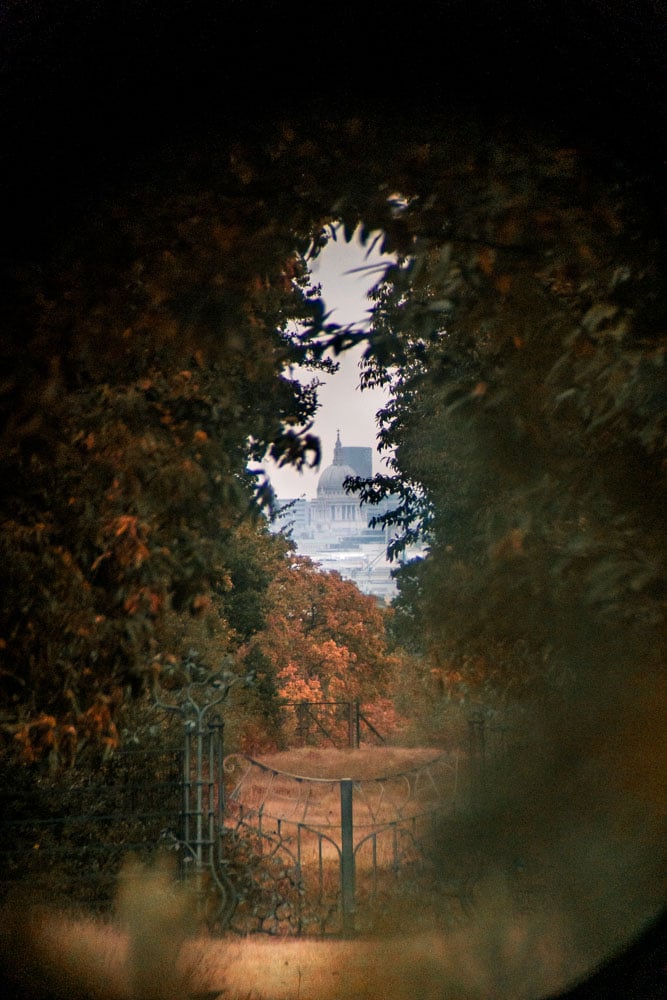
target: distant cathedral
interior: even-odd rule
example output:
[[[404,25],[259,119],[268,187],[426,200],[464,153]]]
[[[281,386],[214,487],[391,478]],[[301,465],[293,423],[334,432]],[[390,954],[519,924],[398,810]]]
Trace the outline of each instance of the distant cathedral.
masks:
[[[323,470],[319,477],[315,499],[309,500],[302,498],[282,501],[280,505],[286,507],[286,524],[300,554],[307,555],[324,568],[337,570],[343,576],[354,581],[364,593],[373,594],[379,599],[389,601],[395,595],[396,589],[386,554],[389,532],[381,527],[370,528],[368,523],[371,518],[385,512],[390,501],[386,500],[378,506],[361,505],[356,494],[346,492],[343,483],[350,477],[372,478],[373,449],[369,447],[343,447],[338,431],[334,451],[333,462]],[[276,531],[281,529],[280,517],[275,526]]]
[[[368,514],[361,506],[357,497],[346,492],[343,485],[347,478],[359,476],[366,477],[372,475],[372,448],[343,448],[340,439],[340,432],[338,432],[334,452],[333,463],[324,469],[318,480],[317,496],[309,505],[309,519],[310,525],[315,533],[336,531],[339,536],[355,535],[367,528]]]

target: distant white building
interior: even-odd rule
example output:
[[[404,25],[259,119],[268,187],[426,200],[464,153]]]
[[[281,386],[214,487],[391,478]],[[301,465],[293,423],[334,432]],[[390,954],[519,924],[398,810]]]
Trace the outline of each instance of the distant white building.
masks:
[[[274,529],[287,531],[293,539],[300,554],[308,556],[325,569],[338,571],[344,578],[352,580],[362,592],[373,595],[388,602],[396,595],[396,588],[385,552],[390,538],[388,530],[369,527],[369,520],[382,511],[376,506],[361,505],[355,494],[346,493],[343,484],[348,477],[362,476],[367,479],[372,473],[372,448],[343,447],[338,432],[332,464],[324,469],[319,478],[315,499],[280,500],[279,505],[285,512],[283,518],[279,516]]]
[[[368,517],[355,495],[346,493],[343,484],[346,479],[359,474],[355,468],[343,462],[343,450],[338,432],[334,452],[333,463],[324,469],[319,478],[317,488],[317,498],[309,503],[309,522],[314,538],[335,535],[339,538],[357,535],[367,528]]]

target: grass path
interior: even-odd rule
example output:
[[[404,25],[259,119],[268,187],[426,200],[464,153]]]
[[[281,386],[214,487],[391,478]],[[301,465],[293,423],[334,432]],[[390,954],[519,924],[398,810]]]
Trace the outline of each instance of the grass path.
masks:
[[[193,937],[177,943],[178,929],[161,927],[162,939],[152,937],[148,954],[137,948],[128,934],[113,924],[46,914],[33,918],[30,928],[32,964],[49,970],[33,977],[41,985],[41,995],[79,1000],[177,1000],[219,992],[223,1000],[523,1000],[557,990],[565,980],[584,969],[572,967],[573,956],[556,921],[538,928],[525,924],[503,922],[501,913],[490,908],[481,921],[446,934],[401,932],[399,928],[381,938],[330,941],[293,939]]]

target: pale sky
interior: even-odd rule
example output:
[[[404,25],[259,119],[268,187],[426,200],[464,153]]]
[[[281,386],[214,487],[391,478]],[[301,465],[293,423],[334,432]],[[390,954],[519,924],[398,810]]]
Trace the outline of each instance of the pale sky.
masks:
[[[332,462],[337,430],[340,430],[342,445],[376,447],[376,412],[386,403],[386,393],[381,390],[359,390],[359,365],[363,347],[345,352],[339,356],[340,369],[336,375],[328,377],[316,372],[306,372],[304,381],[310,381],[315,375],[327,383],[318,390],[320,405],[312,431],[320,437],[322,456],[320,468],[300,473],[290,468],[278,468],[268,461],[264,466],[280,499],[304,496],[311,498],[315,496],[318,478],[322,470]],[[331,312],[330,320],[334,322],[361,324],[369,318],[370,303],[365,294],[379,278],[379,272],[350,274],[344,272],[362,266],[390,262],[391,258],[375,252],[365,259],[366,250],[356,240],[347,245],[340,233],[337,242],[331,240],[319,257],[310,264],[314,282],[320,283],[327,312]],[[381,457],[374,454],[374,472],[384,469]]]

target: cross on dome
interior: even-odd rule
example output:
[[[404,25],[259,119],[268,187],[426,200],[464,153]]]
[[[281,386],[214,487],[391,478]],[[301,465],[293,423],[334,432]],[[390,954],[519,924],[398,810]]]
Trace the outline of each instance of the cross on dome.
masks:
[[[333,465],[340,465],[344,464],[342,454],[342,446],[340,438],[340,430],[337,430],[337,438],[334,450]]]

